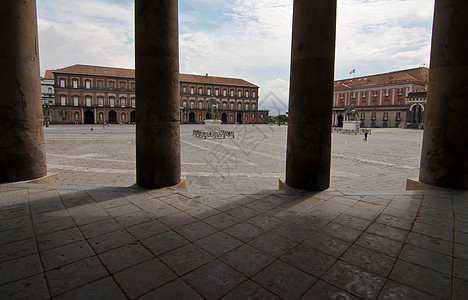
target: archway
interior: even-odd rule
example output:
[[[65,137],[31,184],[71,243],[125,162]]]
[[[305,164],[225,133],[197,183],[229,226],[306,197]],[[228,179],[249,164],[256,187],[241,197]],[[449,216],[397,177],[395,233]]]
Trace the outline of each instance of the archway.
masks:
[[[221,119],[222,123],[226,124],[227,122],[227,114],[225,113],[223,113],[221,117]]]
[[[243,122],[242,115],[241,113],[237,113],[237,115],[236,120],[238,124],[242,124]]]
[[[209,120],[210,118],[210,114],[208,113],[206,113],[205,118],[205,120]]]
[[[337,126],[339,127],[343,127],[343,116],[340,114],[338,117],[338,122]]]
[[[189,123],[195,123],[195,114],[196,113],[193,112],[189,113]]]
[[[136,111],[132,111],[130,114],[130,120],[132,123],[136,123]]]
[[[115,111],[114,110],[110,110],[112,111],[109,111],[109,123],[115,123],[113,124],[117,123],[117,115]]]
[[[94,115],[93,111],[89,110],[86,110],[84,116],[84,123],[87,124],[94,124]]]

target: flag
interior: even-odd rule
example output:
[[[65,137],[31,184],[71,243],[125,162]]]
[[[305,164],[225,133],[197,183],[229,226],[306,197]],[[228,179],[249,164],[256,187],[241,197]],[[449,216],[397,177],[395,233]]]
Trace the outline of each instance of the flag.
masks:
[[[349,74],[354,74],[355,73],[355,69],[351,70]]]

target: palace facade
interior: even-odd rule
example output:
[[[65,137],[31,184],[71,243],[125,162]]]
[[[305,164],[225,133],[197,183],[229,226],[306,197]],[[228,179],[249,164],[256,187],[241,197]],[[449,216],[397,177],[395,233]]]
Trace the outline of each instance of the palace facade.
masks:
[[[426,99],[429,75],[429,69],[424,67],[417,68],[387,73],[335,81],[334,86],[333,111],[333,125],[341,127],[344,119],[343,114],[345,104],[346,105],[354,104],[359,114],[358,119],[363,127],[421,127],[424,121],[425,99]]]
[[[106,123],[133,123],[137,121],[136,109],[137,101],[135,94],[135,73],[133,69],[129,69],[82,65],[75,65],[53,71],[55,99],[53,103],[49,102],[44,105],[45,122],[66,124],[81,123],[85,124]],[[180,74],[180,117],[181,123],[203,123],[209,116],[207,112],[207,101],[214,96],[219,102],[219,119],[228,124],[243,123],[268,123],[268,111],[258,110],[258,91],[259,87],[242,79],[221,77]]]

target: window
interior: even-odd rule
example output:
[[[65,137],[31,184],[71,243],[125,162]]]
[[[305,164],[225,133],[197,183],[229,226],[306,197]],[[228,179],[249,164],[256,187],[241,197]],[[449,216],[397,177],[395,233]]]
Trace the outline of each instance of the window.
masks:
[[[187,106],[187,102],[185,99],[182,103],[182,105],[185,109]]]
[[[78,96],[74,96],[73,99],[74,106],[78,106],[79,104],[79,100]]]
[[[104,101],[103,97],[98,97],[98,105],[99,107],[103,107],[103,103]]]
[[[203,88],[200,87],[199,90],[199,94],[202,95],[203,93]]]
[[[242,92],[240,89],[238,92],[238,97],[242,97]]]
[[[65,110],[62,110],[61,112],[61,116],[64,117],[67,115]]]
[[[111,81],[109,83],[109,89],[112,90],[115,88],[115,82]]]
[[[361,100],[361,106],[367,106],[367,104],[368,104],[366,100]]]
[[[403,93],[403,88],[399,88],[398,90],[398,94],[400,97]]]
[[[203,102],[200,101],[198,104],[198,109],[203,109]]]
[[[193,100],[192,102],[191,100],[190,104],[190,108],[193,109],[195,105]]]
[[[192,94],[194,94],[194,89],[192,86],[190,89],[190,94],[194,95]]]
[[[351,97],[351,98],[355,99],[353,98],[356,98],[356,92],[352,92]]]
[[[249,105],[247,104],[245,104],[245,110],[247,111],[249,107]]]
[[[86,96],[85,101],[86,99],[86,106],[90,107],[91,105],[91,96]]]
[[[400,104],[400,106],[404,104],[404,101],[402,99],[398,99],[397,102],[399,106]]]
[[[183,87],[182,88],[183,93],[186,93],[186,87],[185,86]]]
[[[256,93],[254,90],[252,93],[252,97],[255,98],[256,98]]]
[[[252,104],[252,110],[255,110],[256,109],[256,105],[254,104]]]
[[[78,81],[77,80],[73,80],[72,83],[73,88],[76,88],[74,89],[78,88]]]
[[[65,85],[65,81],[66,83],[65,79],[60,79],[59,83],[60,81],[60,87],[63,87],[64,89]]]
[[[124,82],[120,82],[120,88],[121,90],[125,90],[126,86],[126,83]]]
[[[122,97],[123,98],[120,98],[121,107],[125,107],[126,105],[126,98]]]
[[[50,86],[48,89],[48,93],[51,94],[52,94],[52,89]]]
[[[377,106],[377,100],[372,100],[372,104],[373,106]]]
[[[223,96],[226,96],[227,94],[227,90],[225,89],[223,89]]]
[[[361,112],[360,117],[361,120],[365,120],[365,113],[363,112]]]
[[[131,98],[131,102],[132,108],[135,108],[136,106],[136,102],[135,98]]]
[[[340,101],[342,102],[339,102],[339,106],[342,107],[344,107],[344,102]]]
[[[401,121],[401,114],[402,113],[398,112],[396,114],[396,119],[394,120],[398,121]]]
[[[223,102],[223,109],[225,110],[227,106],[227,103],[225,102]]]
[[[230,109],[233,110],[234,110],[234,103],[230,103]]]
[[[134,91],[135,91],[135,84],[133,81],[131,84],[131,90]]]
[[[388,112],[384,112],[383,115],[383,121],[388,121]]]
[[[362,98],[366,98],[366,94],[368,94],[366,92],[362,92]]]
[[[246,91],[245,94],[246,97],[249,97],[249,91]]]
[[[375,121],[376,119],[376,113],[374,112],[372,112],[371,119],[371,121]]]
[[[378,91],[374,91],[372,92],[373,96],[373,97],[377,97],[378,95]]]
[[[101,122],[104,121],[104,116],[103,112],[100,112],[99,115],[99,119]]]
[[[103,89],[103,81],[98,81],[97,84],[97,88],[99,89]]]
[[[211,88],[207,88],[207,95],[211,95]]]
[[[344,99],[344,94],[340,94],[339,97],[339,99]]]
[[[264,114],[262,114],[264,113],[260,114],[260,118],[264,118]]]
[[[386,97],[390,96],[390,90],[385,90],[385,95]]]
[[[64,106],[66,106],[66,96],[62,95],[63,96],[60,96],[61,101],[61,105]]]
[[[387,99],[384,100],[384,105],[387,106],[391,105],[390,104],[390,101]]]
[[[114,107],[115,105],[115,98],[114,97],[110,97],[109,100],[109,105],[110,107]]]
[[[242,104],[240,103],[238,103],[238,110],[241,110],[242,108]]]
[[[89,81],[85,81],[85,87],[86,89],[90,89],[91,87],[91,82]]]
[[[234,95],[234,90],[230,90],[230,96],[233,97]]]
[[[219,89],[216,88],[215,91],[215,95],[218,96],[219,94]]]

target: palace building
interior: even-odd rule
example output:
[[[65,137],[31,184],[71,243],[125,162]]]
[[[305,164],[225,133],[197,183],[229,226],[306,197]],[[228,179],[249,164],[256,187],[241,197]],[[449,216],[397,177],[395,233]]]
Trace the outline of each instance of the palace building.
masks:
[[[424,121],[425,98],[426,99],[429,75],[429,69],[424,67],[417,68],[387,73],[335,81],[334,86],[333,111],[333,126],[342,126],[344,105],[354,104],[359,114],[358,118],[362,127],[420,127]]]
[[[137,119],[136,110],[137,100],[135,94],[135,70],[129,69],[83,65],[74,65],[53,71],[54,76],[55,100],[44,105],[44,112],[45,120],[51,123],[60,123],[64,124],[79,123],[89,124],[102,123],[135,123]],[[220,100],[219,109],[219,119],[228,124],[243,123],[251,124],[268,122],[268,111],[258,110],[258,93],[259,87],[242,79],[221,77],[180,74],[180,117],[181,123],[203,123],[209,116],[207,112],[207,102],[212,96]]]

